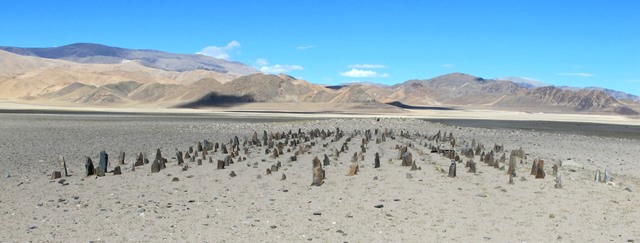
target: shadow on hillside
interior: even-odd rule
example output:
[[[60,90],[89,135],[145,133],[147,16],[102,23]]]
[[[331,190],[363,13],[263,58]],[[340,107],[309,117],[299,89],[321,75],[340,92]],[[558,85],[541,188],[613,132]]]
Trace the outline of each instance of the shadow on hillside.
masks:
[[[385,104],[389,105],[394,106],[405,109],[422,110],[456,110],[455,108],[447,107],[442,107],[422,106],[418,106],[408,105],[398,101],[393,101],[395,102],[389,102]]]
[[[324,87],[330,89],[334,90],[338,90],[344,88],[342,87],[346,87],[346,85],[329,85],[331,86],[326,86]]]
[[[253,95],[245,95],[241,96],[229,95],[225,95],[219,94],[215,92],[212,92],[208,94],[195,101],[180,105],[177,106],[177,108],[190,108],[213,107],[229,107],[241,104],[255,102]]]

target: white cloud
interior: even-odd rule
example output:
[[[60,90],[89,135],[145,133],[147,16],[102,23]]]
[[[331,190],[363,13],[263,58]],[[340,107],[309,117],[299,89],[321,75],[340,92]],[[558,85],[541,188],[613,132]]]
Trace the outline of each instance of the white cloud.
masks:
[[[596,75],[589,73],[557,73],[557,75],[563,76],[567,76],[582,77],[591,77]]]
[[[241,47],[240,43],[234,40],[229,43],[225,46],[221,47],[215,46],[208,46],[204,48],[200,51],[195,53],[198,54],[204,55],[220,59],[223,59],[228,60],[230,57],[229,52],[230,52],[235,49]]]
[[[354,69],[382,69],[387,67],[385,65],[377,64],[352,64],[347,67]]]
[[[358,78],[369,77],[367,78],[374,77],[380,77],[384,78],[390,76],[386,73],[381,74],[374,71],[368,70],[364,70],[353,68],[349,71],[340,73],[340,75],[346,77]]]
[[[275,64],[277,65],[268,66],[264,66],[260,67],[260,71],[267,73],[287,73],[296,70],[303,70],[303,67],[298,65],[285,65]]]
[[[299,50],[305,50],[313,48],[315,48],[315,46],[313,45],[308,45],[306,46],[297,46],[296,49]]]
[[[267,60],[268,59],[259,58],[256,60],[256,64],[259,66],[265,66],[269,64]]]
[[[275,74],[282,73],[286,73],[297,70],[303,70],[305,69],[301,66],[297,65],[280,65],[282,64],[269,65],[269,63],[267,59],[262,58],[258,58],[256,61],[256,65],[257,63],[261,72]]]
[[[443,64],[442,67],[445,68],[451,68],[455,66],[452,64],[450,64],[446,63],[448,64]]]

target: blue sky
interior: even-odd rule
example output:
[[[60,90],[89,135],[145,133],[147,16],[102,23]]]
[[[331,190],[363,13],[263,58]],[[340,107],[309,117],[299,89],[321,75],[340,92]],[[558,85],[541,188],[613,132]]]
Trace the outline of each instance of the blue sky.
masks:
[[[315,83],[332,84],[360,81],[393,84],[412,79],[425,79],[452,72],[461,72],[485,78],[508,77],[524,77],[555,85],[605,87],[640,95],[640,0],[604,1],[487,0],[449,1],[357,1],[353,0],[243,1],[83,1],[68,0],[52,1],[7,1],[0,2],[0,46],[49,47],[81,42],[88,42],[135,49],[151,49],[180,53],[201,53],[245,63],[268,72],[283,72]]]

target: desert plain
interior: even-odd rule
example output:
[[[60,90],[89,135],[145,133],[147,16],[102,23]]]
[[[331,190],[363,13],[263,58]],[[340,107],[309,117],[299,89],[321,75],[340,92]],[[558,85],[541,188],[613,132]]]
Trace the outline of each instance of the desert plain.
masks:
[[[507,112],[431,111],[373,114],[365,112],[310,113],[209,111],[133,112],[70,110],[56,111],[4,105],[0,117],[0,194],[1,242],[395,242],[640,242],[640,127],[637,120],[593,115],[550,115]],[[472,147],[473,140],[486,154],[494,150],[497,161],[504,153],[507,161],[495,166],[482,162],[479,153],[467,158],[462,152]],[[97,167],[103,149],[108,154],[109,162],[105,176],[87,175],[85,164],[88,156]],[[153,162],[159,149],[167,161],[164,169],[152,174],[152,162],[134,167],[138,153]],[[321,186],[312,185],[314,156],[323,162],[324,177]],[[197,151],[198,144],[205,141],[226,145],[230,152],[225,154],[220,150]],[[235,136],[239,140],[238,153],[224,169],[218,169],[218,161],[230,156]],[[454,178],[449,176],[450,159],[441,151],[454,151],[460,158]],[[523,158],[518,157],[511,184],[508,170],[511,151],[524,150]],[[531,172],[534,160],[544,160],[545,179],[537,179]],[[69,174],[52,180],[52,171],[64,171],[58,160],[63,155]],[[415,167],[402,165],[402,147],[411,153]],[[177,151],[202,160],[201,164],[186,158],[179,166]],[[605,170],[611,174],[609,183],[594,180],[598,170],[604,178]],[[470,159],[476,163],[476,173],[471,173],[465,166]],[[558,188],[553,168],[558,165],[562,187]],[[380,157],[380,167],[374,168],[375,153]],[[352,164],[357,164],[357,174],[349,175]],[[117,163],[121,152],[125,153],[124,164]],[[112,171],[119,165],[122,173],[116,176]],[[272,154],[282,142],[279,156]],[[258,143],[252,141],[255,132]]]

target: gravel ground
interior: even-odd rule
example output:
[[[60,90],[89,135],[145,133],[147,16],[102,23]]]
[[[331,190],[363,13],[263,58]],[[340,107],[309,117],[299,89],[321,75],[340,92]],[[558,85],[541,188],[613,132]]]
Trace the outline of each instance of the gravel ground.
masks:
[[[426,122],[418,119],[373,118],[309,119],[250,117],[234,117],[214,115],[60,114],[18,114],[0,113],[0,159],[2,176],[0,207],[0,241],[79,241],[100,240],[113,241],[264,242],[297,242],[301,241],[342,242],[496,241],[505,242],[583,241],[592,242],[640,240],[640,232],[635,226],[639,217],[640,140],[634,138],[586,135],[567,128],[566,124],[544,123],[545,129],[527,129],[536,124],[527,123],[503,128],[487,128]],[[261,138],[263,129],[270,132],[321,129],[334,131],[338,127],[355,138],[348,144],[351,150],[331,159],[331,165],[326,167],[327,177],[321,187],[311,187],[311,160],[314,156],[331,155],[347,138],[334,142],[315,140],[319,144],[328,143],[327,147],[316,145],[296,162],[287,161],[293,150],[276,159],[264,154],[264,147],[252,147],[246,161],[239,162],[223,170],[216,170],[215,163],[198,166],[191,162],[187,172],[172,159],[176,149],[184,151],[198,141],[227,142],[236,135],[243,141],[256,131]],[[478,174],[466,173],[463,164],[459,164],[457,178],[449,178],[439,170],[448,167],[450,161],[430,152],[424,146],[432,142],[424,138],[438,132],[453,133],[458,149],[468,146],[474,138],[488,148],[503,143],[507,151],[523,148],[528,155],[523,164],[518,166],[518,176],[515,185],[508,185],[506,173],[478,162]],[[380,144],[369,143],[358,176],[346,176],[352,153],[359,149],[361,135],[354,135],[354,130],[375,129],[394,129],[396,137]],[[97,163],[99,150],[107,150],[112,165],[120,151],[127,152],[126,167],[121,176],[84,177],[84,157],[89,156]],[[548,175],[552,164],[563,161],[564,189],[554,189],[553,177],[538,181],[529,175],[531,161],[536,158],[544,159]],[[132,171],[128,169],[137,153],[143,152],[151,159],[158,147],[169,160],[168,168],[158,173],[150,173],[149,164]],[[399,163],[395,146],[409,144],[420,171],[411,171]],[[65,156],[72,175],[62,180],[49,180],[51,171],[60,169],[56,159],[61,155]],[[612,171],[615,186],[593,182],[593,173],[606,167]],[[284,169],[270,176],[264,172],[278,161],[283,161]],[[375,169],[371,164],[375,152],[381,153],[383,167]],[[413,137],[407,140],[399,136],[400,131],[408,131]],[[224,158],[219,152],[211,155],[214,160]],[[237,173],[237,177],[228,177],[231,170]]]

